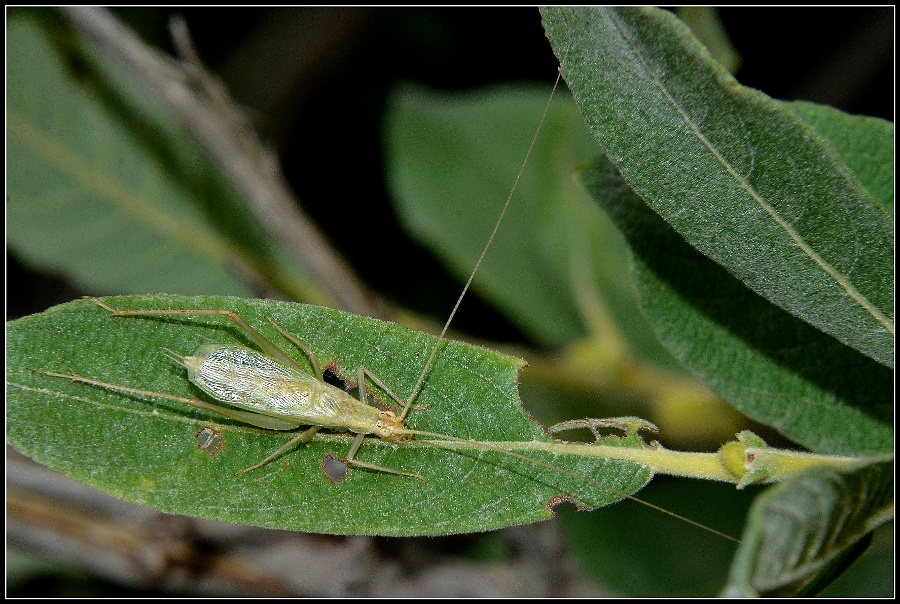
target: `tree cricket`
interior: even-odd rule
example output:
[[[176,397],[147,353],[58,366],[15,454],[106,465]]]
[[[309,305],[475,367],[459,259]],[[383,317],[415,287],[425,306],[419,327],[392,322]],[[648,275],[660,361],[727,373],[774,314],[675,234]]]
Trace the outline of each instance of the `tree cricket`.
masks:
[[[116,317],[165,316],[225,316],[238,326],[265,354],[240,345],[203,345],[193,355],[183,356],[164,348],[164,354],[187,371],[188,380],[213,399],[232,406],[227,407],[202,400],[117,386],[84,377],[43,371],[39,373],[127,393],[171,400],[216,413],[244,423],[270,430],[293,430],[305,425],[311,426],[259,463],[235,473],[241,474],[260,468],[300,443],[307,441],[321,428],[347,430],[358,434],[344,462],[350,465],[425,480],[421,475],[357,460],[356,454],[366,434],[372,434],[388,442],[401,443],[411,440],[411,432],[404,428],[403,421],[413,402],[405,403],[373,373],[362,367],[358,369],[359,400],[355,399],[346,392],[323,381],[321,365],[312,349],[270,320],[277,330],[306,353],[315,372],[315,377],[309,375],[289,356],[234,312],[218,310],[117,310],[94,297],[94,302]],[[389,410],[381,411],[366,403],[366,376],[377,384],[404,407],[400,416]]]

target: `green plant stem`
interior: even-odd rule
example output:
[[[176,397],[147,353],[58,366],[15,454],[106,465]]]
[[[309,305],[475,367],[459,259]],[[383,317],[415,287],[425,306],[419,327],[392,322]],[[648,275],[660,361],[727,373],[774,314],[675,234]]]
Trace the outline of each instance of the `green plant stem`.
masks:
[[[664,448],[660,446],[643,448],[577,443],[529,441],[531,442],[512,442],[490,443],[493,447],[521,451],[543,451],[561,455],[573,455],[630,461],[647,465],[656,473],[729,482],[737,482],[736,477],[725,466],[717,453],[706,453],[675,451]]]
[[[508,441],[484,442],[459,439],[445,440],[414,440],[404,446],[437,446],[451,450],[489,450],[503,452],[544,452],[560,455],[570,455],[632,461],[650,467],[654,473],[734,483],[741,488],[748,484],[777,482],[814,467],[828,467],[843,471],[853,470],[872,462],[873,458],[859,458],[814,454],[767,447],[749,447],[737,442],[727,443],[719,452],[709,453],[674,451],[658,445],[642,447],[619,446],[551,441]],[[743,449],[743,464],[729,463],[737,452],[734,445]]]

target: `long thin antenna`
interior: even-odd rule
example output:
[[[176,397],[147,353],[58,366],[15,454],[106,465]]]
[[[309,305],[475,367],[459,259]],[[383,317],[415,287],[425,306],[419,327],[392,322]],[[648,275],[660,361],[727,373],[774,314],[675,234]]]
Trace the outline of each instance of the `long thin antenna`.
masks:
[[[561,79],[561,73],[558,73],[557,77],[548,100],[517,176],[492,232],[440,333],[414,388],[399,418],[401,421],[405,419],[412,405],[421,389],[428,372],[453,319],[490,248],[496,236],[524,172],[531,154],[544,124],[557,89]]]
[[[571,45],[572,30],[569,26],[569,42],[550,95],[517,176],[492,232],[441,331],[411,394],[406,404],[398,418],[400,422],[404,421],[423,385],[429,370],[453,319],[490,248],[497,234],[512,200],[549,112],[549,110],[562,77],[562,64],[565,64]],[[624,498],[638,503],[736,543],[741,543],[738,539],[686,517],[594,480],[574,473],[534,458],[479,442],[478,446],[484,449],[497,451],[573,477],[611,492]],[[472,441],[441,434],[410,429],[405,429],[405,434],[435,437],[440,440],[429,440],[435,446],[441,447],[440,438],[452,442],[476,444]]]

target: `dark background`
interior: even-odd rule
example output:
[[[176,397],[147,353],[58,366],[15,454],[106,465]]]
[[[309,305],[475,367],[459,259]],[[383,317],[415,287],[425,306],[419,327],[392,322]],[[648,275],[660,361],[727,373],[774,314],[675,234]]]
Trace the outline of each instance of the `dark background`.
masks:
[[[371,287],[383,296],[443,321],[461,286],[399,229],[386,190],[381,149],[381,122],[389,92],[400,83],[409,81],[447,91],[525,81],[544,83],[549,93],[558,65],[544,36],[537,9],[396,9],[392,8],[314,9],[181,9],[202,58],[224,81],[263,135],[282,157],[285,172],[304,206]],[[720,10],[722,21],[743,61],[737,79],[778,99],[799,99],[828,104],[851,113],[894,119],[894,8],[737,8]],[[27,268],[7,256],[7,318],[16,318],[90,293],[58,276]],[[515,329],[472,296],[466,302],[456,328],[495,341],[516,339]],[[171,52],[166,27],[171,9],[120,9],[116,12],[151,42]],[[376,224],[384,236],[359,246],[355,224]],[[442,307],[424,308],[422,291],[446,301]],[[40,577],[40,594],[54,593],[54,578]],[[104,594],[131,593],[110,585]],[[97,586],[84,592],[97,595]]]
[[[389,92],[401,82],[410,81],[447,91],[525,81],[545,83],[548,94],[558,67],[535,9],[475,9],[317,8],[307,9],[181,9],[203,60],[219,74],[265,138],[281,155],[286,174],[303,205],[371,287],[389,299],[442,321],[461,287],[429,254],[400,231],[387,196],[381,154],[381,120]],[[893,119],[893,8],[737,8],[719,10],[724,24],[743,61],[737,79],[780,100],[802,99],[832,105],[849,112]],[[61,277],[33,272],[8,257],[7,318],[13,318],[88,294]],[[455,328],[497,341],[515,340],[519,333],[472,295],[463,306]],[[166,26],[173,9],[119,9],[117,13],[151,42],[171,52]],[[354,225],[377,225],[383,235],[376,241],[359,242]],[[425,299],[444,301],[427,309]]]

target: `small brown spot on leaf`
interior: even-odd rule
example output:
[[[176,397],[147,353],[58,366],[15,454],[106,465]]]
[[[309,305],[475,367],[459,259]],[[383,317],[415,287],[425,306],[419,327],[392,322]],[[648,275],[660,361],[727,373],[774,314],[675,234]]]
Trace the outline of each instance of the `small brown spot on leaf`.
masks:
[[[196,433],[196,443],[199,449],[211,457],[215,457],[224,447],[224,439],[221,432],[209,426],[207,426]]]

